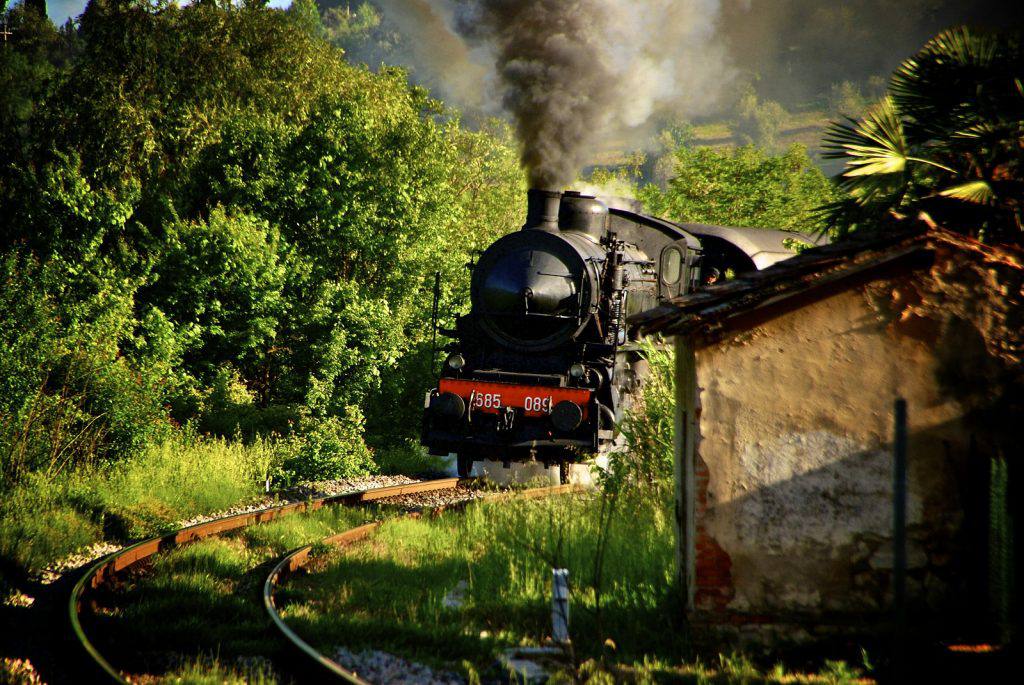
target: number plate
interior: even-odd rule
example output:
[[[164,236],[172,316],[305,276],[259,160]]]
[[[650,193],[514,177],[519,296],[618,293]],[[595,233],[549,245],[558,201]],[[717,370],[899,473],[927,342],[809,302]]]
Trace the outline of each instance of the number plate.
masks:
[[[549,415],[555,405],[562,401],[567,400],[574,402],[582,408],[584,417],[587,418],[591,391],[571,388],[557,388],[541,386],[528,386],[499,383],[442,379],[439,386],[440,392],[449,392],[461,396],[469,404],[471,396],[473,411],[496,414],[504,407],[521,408],[527,417],[541,417]]]

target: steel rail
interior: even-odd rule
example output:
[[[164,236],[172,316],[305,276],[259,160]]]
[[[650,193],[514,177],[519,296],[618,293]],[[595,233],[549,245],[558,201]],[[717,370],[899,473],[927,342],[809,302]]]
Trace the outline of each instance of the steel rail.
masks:
[[[310,560],[310,555],[316,544],[342,547],[364,541],[385,522],[377,521],[356,527],[314,543],[300,547],[286,555],[271,571],[266,578],[263,589],[264,606],[274,624],[286,639],[292,644],[294,651],[306,657],[308,670],[321,677],[329,674],[353,685],[373,685],[318,651],[296,633],[286,622],[278,610],[274,597],[275,590],[286,582],[291,575],[304,568]],[[491,493],[483,497],[407,513],[405,517],[416,517],[426,514],[436,515],[442,512],[462,509],[475,502],[490,502],[514,499],[533,499],[581,491],[580,485],[564,485],[533,488],[517,492],[503,492]]]
[[[81,620],[81,612],[86,603],[88,593],[102,585],[117,573],[129,568],[161,552],[192,542],[295,514],[314,511],[326,506],[338,505],[353,506],[363,503],[406,495],[453,489],[466,479],[447,478],[437,480],[376,488],[292,503],[246,513],[233,515],[186,527],[170,533],[141,541],[105,557],[93,564],[73,587],[68,603],[68,611],[71,627],[76,639],[95,668],[116,682],[127,684],[127,680],[101,653],[86,633]]]

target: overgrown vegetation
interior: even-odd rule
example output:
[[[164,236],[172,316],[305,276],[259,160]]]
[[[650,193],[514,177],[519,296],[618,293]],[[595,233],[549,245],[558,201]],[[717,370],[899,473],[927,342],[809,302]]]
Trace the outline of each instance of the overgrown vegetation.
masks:
[[[478,667],[487,667],[499,649],[524,643],[539,644],[550,631],[550,578],[552,566],[570,569],[573,586],[572,623],[578,647],[591,654],[607,637],[615,640],[623,654],[638,655],[649,650],[681,655],[685,647],[671,631],[664,631],[661,611],[669,600],[673,559],[671,524],[661,502],[637,498],[634,518],[617,517],[607,532],[603,568],[595,568],[594,552],[603,533],[599,522],[600,496],[584,495],[545,500],[475,505],[463,513],[427,520],[398,520],[386,523],[370,544],[355,546],[337,555],[323,572],[289,586],[286,616],[304,635],[326,650],[336,645],[393,651],[435,664],[471,658]],[[445,595],[451,591],[462,598],[460,607],[445,607]]]
[[[490,674],[497,655],[507,648],[543,645],[551,632],[551,568],[568,568],[572,587],[570,612],[573,646],[558,682],[610,683],[617,682],[812,683],[853,683],[862,672],[841,662],[823,663],[821,674],[795,674],[781,665],[765,668],[740,655],[719,657],[709,662],[694,661],[683,630],[666,625],[678,604],[673,592],[674,556],[670,500],[652,498],[649,492],[635,490],[621,495],[623,515],[608,517],[606,498],[595,493],[542,500],[471,505],[464,514],[445,514],[438,518],[388,521],[369,542],[328,554],[319,572],[293,580],[282,593],[285,618],[313,645],[328,654],[341,645],[351,650],[380,649],[447,670],[463,671],[469,678]]]
[[[43,520],[14,512],[13,501],[35,501],[68,527],[60,543],[31,537],[29,548],[4,562],[33,569],[99,534],[117,512],[142,503],[125,496],[113,510],[85,490],[108,488],[144,463],[157,483],[152,525],[128,526],[133,533],[150,532],[185,512],[172,490],[191,491],[223,506],[248,498],[268,480],[286,485],[300,479],[346,477],[387,469],[429,467],[428,461],[409,451],[423,391],[433,372],[429,308],[435,272],[441,272],[441,313],[446,315],[465,299],[468,255],[519,223],[523,180],[507,127],[495,121],[467,131],[457,117],[392,68],[375,73],[351,64],[326,39],[317,13],[206,3],[181,6],[128,0],[94,0],[76,24],[56,29],[34,4],[18,4],[2,12],[12,35],[0,49],[0,121],[0,281],[0,482],[6,504],[0,526],[12,539]],[[183,475],[154,456],[169,448],[199,470]]]
[[[294,436],[308,443],[284,464],[291,477],[353,475],[374,469],[371,449],[401,446],[414,432],[394,412],[425,387],[430,371],[429,303],[435,271],[442,274],[442,313],[464,298],[469,253],[516,225],[522,181],[513,147],[500,123],[471,132],[395,69],[374,73],[352,65],[322,37],[318,18],[253,5],[223,9],[209,2],[186,6],[90,2],[78,28],[55,29],[31,7],[17,5],[5,13],[13,31],[0,64],[2,80],[21,86],[2,95],[1,125],[8,138],[0,153],[0,201],[4,294],[0,443],[6,484],[42,469],[52,476],[73,466],[124,458],[168,437],[180,423],[220,436]],[[386,385],[388,401],[370,401]]]
[[[102,628],[95,633],[112,644],[132,643],[131,663],[118,664],[129,672],[152,674],[162,682],[237,682],[274,683],[275,679],[269,663],[280,654],[282,642],[273,629],[259,599],[268,563],[290,550],[363,523],[374,515],[370,510],[330,507],[252,527],[227,537],[207,540],[157,556],[152,571],[123,585],[115,599],[118,609],[101,614]],[[177,655],[181,663],[168,662],[168,654]]]
[[[648,372],[639,402],[626,415],[619,427],[626,439],[627,450],[611,455],[608,471],[601,476],[603,485],[609,493],[631,488],[646,492],[653,492],[663,498],[668,496],[674,472],[675,368],[675,355],[669,344],[659,339],[649,339],[642,342],[641,352],[648,364]]]
[[[277,459],[274,445],[262,440],[248,446],[226,440],[180,437],[148,447],[130,459],[115,464],[78,469],[73,478],[53,478],[44,473],[33,473],[6,491],[0,505],[0,559],[4,559],[5,575],[9,580],[25,572],[37,572],[56,560],[100,540],[123,542],[173,528],[178,521],[197,515],[219,511],[240,503],[257,500],[262,494],[262,485]]]

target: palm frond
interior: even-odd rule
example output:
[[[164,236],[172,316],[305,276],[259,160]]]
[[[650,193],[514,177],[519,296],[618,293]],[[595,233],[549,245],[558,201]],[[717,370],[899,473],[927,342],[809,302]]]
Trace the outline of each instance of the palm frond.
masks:
[[[811,213],[813,220],[823,227],[813,235],[818,238],[828,236],[834,240],[841,239],[857,231],[865,232],[883,230],[887,213],[877,211],[876,207],[866,207],[852,198],[846,198],[815,208]]]
[[[892,193],[905,183],[905,173],[908,163],[911,159],[900,116],[892,100],[885,98],[867,111],[863,119],[859,121],[848,119],[846,123],[835,122],[830,125],[825,134],[823,146],[827,158],[846,160],[842,184],[859,202],[872,202]]]
[[[961,200],[976,204],[990,204],[995,200],[996,196],[990,184],[983,180],[975,180],[948,188],[938,193],[939,196]]]
[[[833,122],[826,132],[823,145],[829,158],[847,160],[847,168],[843,176],[851,176],[886,173],[898,173],[904,170],[907,159],[907,145],[900,116],[891,99],[886,98],[869,109],[862,120],[847,119],[846,123]]]
[[[1007,102],[1020,99],[1014,79],[1020,75],[1021,50],[993,33],[961,26],[944,31],[930,41],[915,55],[904,62],[896,71],[891,80],[889,90],[899,110],[913,123],[909,135],[912,142],[950,134],[958,130],[986,121],[1007,111]]]

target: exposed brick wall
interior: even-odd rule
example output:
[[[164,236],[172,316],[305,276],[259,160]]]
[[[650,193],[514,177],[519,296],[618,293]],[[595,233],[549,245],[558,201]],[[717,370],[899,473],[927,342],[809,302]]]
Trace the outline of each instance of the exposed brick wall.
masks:
[[[708,508],[708,487],[710,475],[707,465],[698,453],[696,457],[695,471],[696,509],[696,581],[695,602],[696,610],[704,612],[724,612],[735,593],[732,578],[732,562],[730,557],[708,533],[704,521]]]

